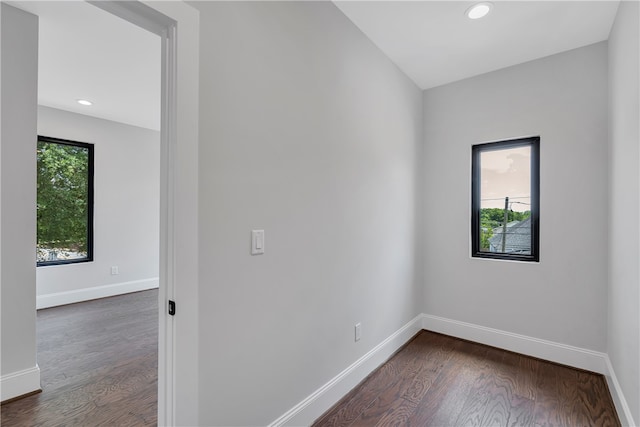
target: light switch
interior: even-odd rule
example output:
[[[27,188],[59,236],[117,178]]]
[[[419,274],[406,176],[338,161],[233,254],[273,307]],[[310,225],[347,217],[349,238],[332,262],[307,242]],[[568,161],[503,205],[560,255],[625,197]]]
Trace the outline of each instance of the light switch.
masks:
[[[251,254],[253,255],[264,254],[265,243],[265,239],[264,230],[252,230],[251,249]]]

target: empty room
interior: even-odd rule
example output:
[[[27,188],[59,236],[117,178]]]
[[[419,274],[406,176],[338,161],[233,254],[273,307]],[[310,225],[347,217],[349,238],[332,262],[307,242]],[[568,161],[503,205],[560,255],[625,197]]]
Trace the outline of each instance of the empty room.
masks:
[[[104,2],[90,4],[160,37],[161,43],[161,84],[158,251],[157,356],[157,419],[130,418],[119,425],[233,426],[516,425],[638,425],[640,418],[640,4],[635,1],[471,1]],[[33,418],[4,418],[22,400],[48,396],[47,383],[37,355],[37,274],[36,245],[36,156],[38,137],[38,17],[14,2],[2,2],[1,115],[1,377],[3,425],[108,425],[110,414],[135,414],[99,399],[56,424],[33,408],[23,409]],[[98,249],[90,262],[113,266]],[[94,202],[94,227],[105,210]],[[124,328],[121,342],[135,341]]]

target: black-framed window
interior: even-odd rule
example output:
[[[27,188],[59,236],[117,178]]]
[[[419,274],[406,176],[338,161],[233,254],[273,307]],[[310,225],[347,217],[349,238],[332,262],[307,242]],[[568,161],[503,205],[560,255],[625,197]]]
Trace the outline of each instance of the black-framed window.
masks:
[[[42,136],[38,136],[37,153],[37,265],[42,266],[93,261],[93,211],[94,189],[94,148],[92,144]]]
[[[540,137],[524,138],[472,145],[472,216],[471,223],[472,257],[528,261],[539,261],[539,153]]]

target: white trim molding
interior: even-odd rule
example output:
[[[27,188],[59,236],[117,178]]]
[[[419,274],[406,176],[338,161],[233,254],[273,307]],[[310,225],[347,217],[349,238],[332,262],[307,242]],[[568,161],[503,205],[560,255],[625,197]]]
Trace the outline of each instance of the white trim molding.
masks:
[[[352,364],[317,390],[270,424],[269,427],[292,426],[301,426],[310,425],[330,408],[372,372],[386,361],[399,349],[421,330],[422,315],[419,315],[405,325]]]
[[[41,389],[40,384],[40,370],[38,364],[34,367],[4,375],[0,379],[0,401],[4,402],[4,401],[42,390]]]
[[[151,289],[158,288],[159,281],[158,278],[153,278],[119,283],[55,293],[40,295],[36,296],[36,309],[40,309],[81,302],[95,299],[108,297]]]
[[[605,359],[608,373],[605,375],[610,392],[622,426],[637,426],[633,418],[631,411],[625,398],[621,387],[618,381],[613,367],[609,358],[606,354]]]
[[[637,426],[634,420],[615,373],[608,355],[604,353],[513,333],[454,320],[425,314],[422,325],[424,329],[487,345],[550,361],[577,368],[599,373],[605,376],[611,394],[622,426]]]
[[[546,340],[463,322],[436,316],[424,314],[422,326],[424,329],[483,344],[549,361],[607,375],[606,357],[605,353],[595,351]]]
[[[431,315],[421,314],[415,318],[371,350],[317,390],[270,424],[268,427],[301,426],[310,425],[363,380],[368,375],[381,365],[421,330],[427,330],[475,342],[561,364],[602,374],[606,378],[618,415],[623,426],[636,426],[632,415],[607,354],[595,351],[482,326]]]

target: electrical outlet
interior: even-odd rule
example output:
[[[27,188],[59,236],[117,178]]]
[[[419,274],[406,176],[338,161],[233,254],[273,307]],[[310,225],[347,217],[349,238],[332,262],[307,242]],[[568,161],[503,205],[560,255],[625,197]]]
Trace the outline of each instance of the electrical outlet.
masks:
[[[119,273],[119,267],[117,266],[112,266],[111,269],[111,275],[118,275]]]
[[[360,340],[361,338],[361,323],[357,323],[355,326],[355,340],[356,342]]]

